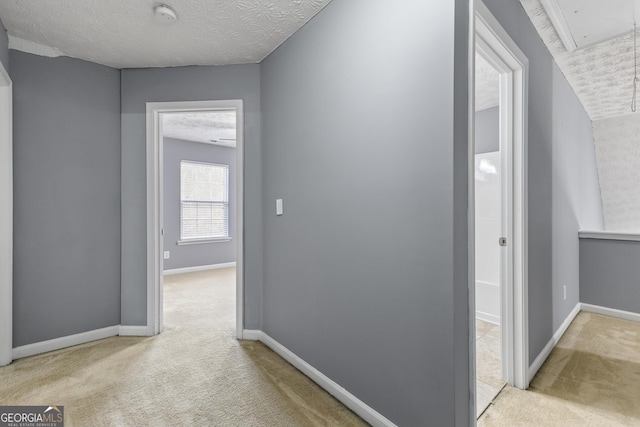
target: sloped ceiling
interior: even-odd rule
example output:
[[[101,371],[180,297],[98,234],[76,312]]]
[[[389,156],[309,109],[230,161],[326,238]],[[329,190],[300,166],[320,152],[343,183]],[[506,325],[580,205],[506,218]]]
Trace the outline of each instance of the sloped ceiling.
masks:
[[[477,54],[475,56],[475,111],[479,111],[495,107],[499,105],[499,74],[487,61],[483,59],[481,55]]]
[[[570,52],[565,47],[540,0],[520,0],[535,27],[588,113],[592,120],[598,120],[630,114],[630,109],[633,90],[634,62],[632,33],[627,32],[621,36]]]
[[[634,57],[633,22],[640,10],[640,1],[633,0],[520,0],[542,39],[593,121],[594,142],[600,189],[606,230],[633,232],[640,230],[640,167],[640,115],[632,113],[631,104],[633,95]],[[567,22],[563,29],[562,21],[556,29],[551,18],[558,24],[558,10]],[[582,13],[586,19],[576,16]],[[543,1],[550,10],[545,9]],[[640,48],[640,36],[637,44]],[[566,34],[572,28],[573,32]]]
[[[69,56],[118,68],[153,67],[192,65],[222,65],[260,62],[331,1],[324,0],[167,0],[167,4],[176,11],[179,20],[172,24],[161,24],[154,18],[153,7],[160,2],[153,0],[29,0],[1,0],[0,5],[0,17],[9,34],[10,47],[51,56]]]

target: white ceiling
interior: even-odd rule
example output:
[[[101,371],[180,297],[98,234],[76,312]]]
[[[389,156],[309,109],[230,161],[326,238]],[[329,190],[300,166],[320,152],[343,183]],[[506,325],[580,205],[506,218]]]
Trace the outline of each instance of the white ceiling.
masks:
[[[0,5],[0,17],[10,37],[10,47],[51,56],[69,56],[119,68],[156,67],[194,65],[222,65],[260,62],[325,6],[329,0],[166,0],[176,12],[179,20],[172,24],[160,24],[154,19],[153,6],[160,3],[156,0],[30,0],[1,0]]]
[[[236,147],[236,113],[234,109],[227,111],[187,112],[181,113],[162,113],[162,132],[164,137],[179,139],[189,141],[214,144],[229,147]]]
[[[478,54],[475,54],[475,111],[479,111],[495,107],[499,105],[499,74],[491,65]]]
[[[566,21],[571,24],[563,29],[556,29],[547,11],[540,0],[519,0],[563,73],[581,101],[592,120],[597,120],[631,114],[630,108],[633,89],[634,61],[632,30],[634,11],[640,12],[640,2],[634,0],[543,0],[545,4],[555,2],[555,7],[561,11]],[[568,33],[576,43],[577,50],[569,52],[559,35],[563,32]],[[640,49],[640,35],[638,43]]]

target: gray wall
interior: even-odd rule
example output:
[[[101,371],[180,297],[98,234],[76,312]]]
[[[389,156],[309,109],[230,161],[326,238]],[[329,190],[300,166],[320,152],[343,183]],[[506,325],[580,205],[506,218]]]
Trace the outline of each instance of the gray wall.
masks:
[[[236,148],[168,138],[164,138],[163,158],[164,168],[163,182],[164,190],[163,196],[164,214],[164,251],[170,251],[170,258],[164,260],[164,270],[225,263],[236,261],[236,234],[235,230],[236,218]],[[225,164],[229,166],[229,235],[232,241],[189,245],[177,245],[180,238],[180,160],[191,160],[210,163]]]
[[[122,325],[146,325],[146,106],[146,102],[244,99],[244,141],[245,145],[244,160],[245,177],[244,181],[245,327],[252,329],[260,329],[260,313],[262,278],[262,173],[260,131],[260,66],[254,64],[218,67],[181,67],[157,69],[122,69]]]
[[[529,282],[529,308],[530,362],[537,356],[578,301],[579,289],[578,239],[577,232],[579,228],[602,228],[602,210],[598,186],[591,124],[588,116],[540,38],[518,0],[485,0],[485,3],[530,61],[529,87],[528,148]],[[563,300],[563,288],[566,284],[568,293],[567,301]]]
[[[579,241],[577,234],[578,229],[601,230],[604,224],[595,156],[595,150],[591,121],[558,67],[554,63],[552,83],[554,110],[552,125],[552,148],[553,164],[552,179],[553,207],[552,245],[553,269],[552,276],[553,326],[554,332],[580,300],[580,280]],[[567,286],[567,300],[563,296],[563,286]],[[535,305],[530,305],[531,309],[535,309]]]
[[[475,154],[499,151],[499,107],[495,107],[484,110],[475,112]]]
[[[18,346],[120,324],[120,71],[111,68],[71,58],[47,58],[10,50],[14,100],[14,315],[13,345]]]
[[[621,310],[640,313],[640,242],[580,238],[580,302]]]
[[[467,246],[467,2],[429,2],[369,0],[335,0],[262,62],[262,98],[264,157],[264,257],[263,330],[305,360],[398,425],[469,426],[469,340]],[[284,216],[275,216],[275,198],[284,198]]]
[[[1,21],[0,22],[0,62],[4,65],[5,70],[9,71],[9,58],[8,39],[6,31]]]

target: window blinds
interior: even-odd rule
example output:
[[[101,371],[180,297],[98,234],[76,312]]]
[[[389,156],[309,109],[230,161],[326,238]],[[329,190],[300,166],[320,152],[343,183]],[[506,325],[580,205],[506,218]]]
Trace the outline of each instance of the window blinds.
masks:
[[[180,197],[180,209],[181,213],[180,230],[180,240],[221,238],[229,236],[229,216],[228,165],[211,164],[182,160],[180,167],[181,178]]]

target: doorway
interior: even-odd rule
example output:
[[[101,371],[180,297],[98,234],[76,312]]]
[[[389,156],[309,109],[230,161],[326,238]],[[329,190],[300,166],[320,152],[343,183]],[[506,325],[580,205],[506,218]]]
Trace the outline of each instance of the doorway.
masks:
[[[499,137],[500,119],[500,74],[477,52],[475,58],[475,171],[474,175],[475,187],[475,267],[476,379],[477,415],[480,416],[504,386],[501,329],[502,278],[501,269],[503,265],[502,256],[503,248],[499,244],[502,233],[504,219],[503,210],[503,169]]]
[[[225,295],[225,316],[210,316],[222,314],[218,309],[203,317],[216,320],[213,325],[235,323],[232,313],[235,308],[232,295],[235,290],[236,244],[236,205],[237,195],[236,176],[237,162],[236,155],[237,127],[235,110],[210,110],[196,112],[160,113],[162,123],[163,181],[163,321],[166,329],[182,318],[174,316],[184,306],[179,302],[191,299],[191,309],[202,303],[202,309],[206,314]],[[193,283],[194,275],[200,278],[198,286]]]
[[[12,360],[12,324],[13,316],[12,312],[13,276],[12,270],[13,260],[13,177],[12,102],[12,82],[4,66],[0,62],[0,366],[9,365]]]
[[[233,138],[223,134],[209,138],[208,143],[219,145],[235,145],[235,173],[225,182],[235,181],[235,203],[233,207],[227,206],[227,215],[235,209],[235,215],[228,220],[234,224],[235,233],[233,237],[235,249],[236,281],[236,337],[241,340],[244,328],[243,303],[244,290],[243,269],[243,108],[241,99],[226,101],[204,101],[147,103],[147,213],[148,217],[147,268],[147,313],[148,335],[157,335],[163,330],[163,278],[165,250],[164,244],[165,220],[163,212],[164,166],[164,134],[163,125],[168,123],[167,118],[179,115],[189,115],[193,118],[206,113],[217,113],[218,118],[233,116],[234,128]],[[199,245],[214,241],[225,243],[232,241],[228,235],[229,225],[219,218],[208,228],[189,229],[189,223],[181,233],[177,244],[188,245]],[[225,173],[225,165],[192,162],[183,165],[202,175],[210,174],[212,178]],[[224,199],[218,205],[208,207],[225,213]],[[206,236],[195,235],[203,229]],[[203,170],[208,167],[213,170]]]
[[[493,308],[500,308],[493,313],[494,324],[499,322],[500,358],[500,374],[503,382],[525,390],[529,384],[527,271],[527,215],[526,152],[528,61],[526,57],[482,2],[478,0],[475,4],[475,54],[498,74],[498,150],[493,153],[491,159],[485,159],[484,170],[485,175],[499,173],[493,192],[499,192],[499,197],[493,203],[494,212],[499,209],[498,224],[493,231],[499,232],[498,240],[494,237],[491,250],[495,251],[492,267],[498,262],[499,266],[495,272],[499,285],[495,294],[499,296],[499,301],[493,301]],[[475,331],[476,303],[486,303],[476,291],[476,276],[470,283],[472,299],[470,306],[472,323]],[[475,165],[475,141],[470,152],[470,173],[475,175],[475,168],[471,170],[471,164]],[[470,231],[469,240],[476,242],[476,227],[474,218]],[[480,195],[472,185],[472,202]],[[490,261],[475,259],[475,263]],[[476,403],[480,399],[476,391]],[[482,269],[488,266],[478,265]]]

